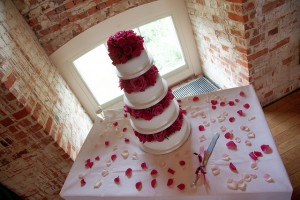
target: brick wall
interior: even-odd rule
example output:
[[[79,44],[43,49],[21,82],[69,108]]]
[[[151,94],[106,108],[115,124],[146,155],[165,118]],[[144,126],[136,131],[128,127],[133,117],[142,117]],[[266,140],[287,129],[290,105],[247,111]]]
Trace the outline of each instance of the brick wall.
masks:
[[[0,182],[8,187],[25,199],[60,199],[58,195],[73,162],[70,158],[75,158],[92,124],[90,119],[86,114],[79,103],[55,68],[52,64],[44,50],[40,45],[35,36],[16,8],[10,0],[1,0],[0,5],[0,123]]]
[[[273,1],[261,0],[185,0],[191,21],[193,25],[195,35],[204,73],[221,87],[226,88],[249,84],[253,84],[260,100],[263,105],[271,102],[300,87],[299,45],[300,43],[300,24],[299,20],[300,16],[299,10],[300,8],[299,1],[295,0],[271,0]]]
[[[45,1],[31,0],[27,1],[19,0],[13,0],[14,3],[37,36],[40,43],[44,48],[48,55],[49,55],[77,35],[98,23],[106,19],[131,8],[147,3],[152,2],[157,0],[78,0],[49,0]]]

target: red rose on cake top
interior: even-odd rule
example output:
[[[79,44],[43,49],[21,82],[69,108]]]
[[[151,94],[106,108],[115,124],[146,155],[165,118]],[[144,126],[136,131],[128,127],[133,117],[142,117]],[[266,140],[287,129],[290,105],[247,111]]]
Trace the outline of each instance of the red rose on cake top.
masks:
[[[107,42],[108,48],[109,56],[113,62],[112,63],[113,65],[126,63],[127,61],[134,57],[140,56],[142,50],[144,50],[143,43],[144,42],[143,37],[136,35],[133,30],[130,30],[126,31],[120,31],[118,32],[114,35],[110,36]]]

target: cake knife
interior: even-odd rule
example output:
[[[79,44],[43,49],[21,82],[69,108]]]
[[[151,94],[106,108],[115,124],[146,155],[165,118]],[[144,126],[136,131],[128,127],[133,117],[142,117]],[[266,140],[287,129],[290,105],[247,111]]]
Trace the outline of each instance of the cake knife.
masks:
[[[201,169],[202,167],[205,168],[214,148],[218,139],[220,135],[219,133],[216,133],[212,139],[212,140],[209,145],[209,146],[206,151],[205,151],[203,160],[203,164],[202,166],[200,165],[197,170],[196,176],[192,184],[190,185],[193,187],[195,187],[199,178],[199,174],[198,173]]]

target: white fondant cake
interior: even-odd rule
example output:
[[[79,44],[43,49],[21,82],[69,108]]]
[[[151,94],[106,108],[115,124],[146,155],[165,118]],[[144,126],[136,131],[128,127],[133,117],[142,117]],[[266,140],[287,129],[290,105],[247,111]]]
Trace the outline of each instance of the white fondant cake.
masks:
[[[142,92],[133,92],[129,94],[129,93],[124,92],[124,101],[127,106],[137,109],[142,109],[150,107],[154,105],[164,98],[165,95],[167,94],[168,88],[166,81],[159,76],[157,76],[156,83],[154,86],[149,86],[151,87],[146,88],[146,90]]]
[[[137,118],[131,117],[131,121],[130,121],[133,128],[137,131],[144,134],[152,134],[158,132],[159,132],[165,129],[175,122],[179,113],[179,106],[176,100],[174,98],[170,103],[170,105],[159,115],[154,117],[150,120],[145,120],[141,118],[135,119]]]

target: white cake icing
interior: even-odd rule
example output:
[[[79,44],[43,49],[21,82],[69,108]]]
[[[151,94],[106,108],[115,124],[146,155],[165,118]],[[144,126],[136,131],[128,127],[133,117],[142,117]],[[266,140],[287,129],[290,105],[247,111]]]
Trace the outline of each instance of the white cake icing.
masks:
[[[116,66],[117,70],[117,74],[120,78],[125,79],[130,79],[135,78],[141,75],[150,69],[153,63],[153,59],[148,54],[146,50],[143,50],[140,56],[132,58],[124,64],[117,64]]]
[[[177,131],[170,136],[166,139],[161,142],[156,142],[158,141],[152,142],[150,142],[140,143],[140,147],[146,152],[154,154],[163,154],[168,153],[176,149],[182,145],[187,139],[189,136],[191,131],[190,124],[187,118],[184,115],[183,122],[182,126],[180,130],[181,131]]]
[[[145,91],[141,92],[133,92],[129,94],[129,93],[124,92],[124,103],[130,107],[137,109],[142,109],[150,107],[154,105],[164,98],[167,93],[168,89],[168,86],[165,80],[163,79],[158,75],[156,80],[156,84],[153,86],[149,86]]]
[[[178,116],[179,112],[179,106],[176,100],[174,98],[170,103],[170,105],[159,115],[154,117],[150,120],[145,120],[141,118],[135,119],[137,118],[131,117],[131,126],[137,131],[144,134],[153,134],[161,131],[167,128],[172,124],[174,123]]]

